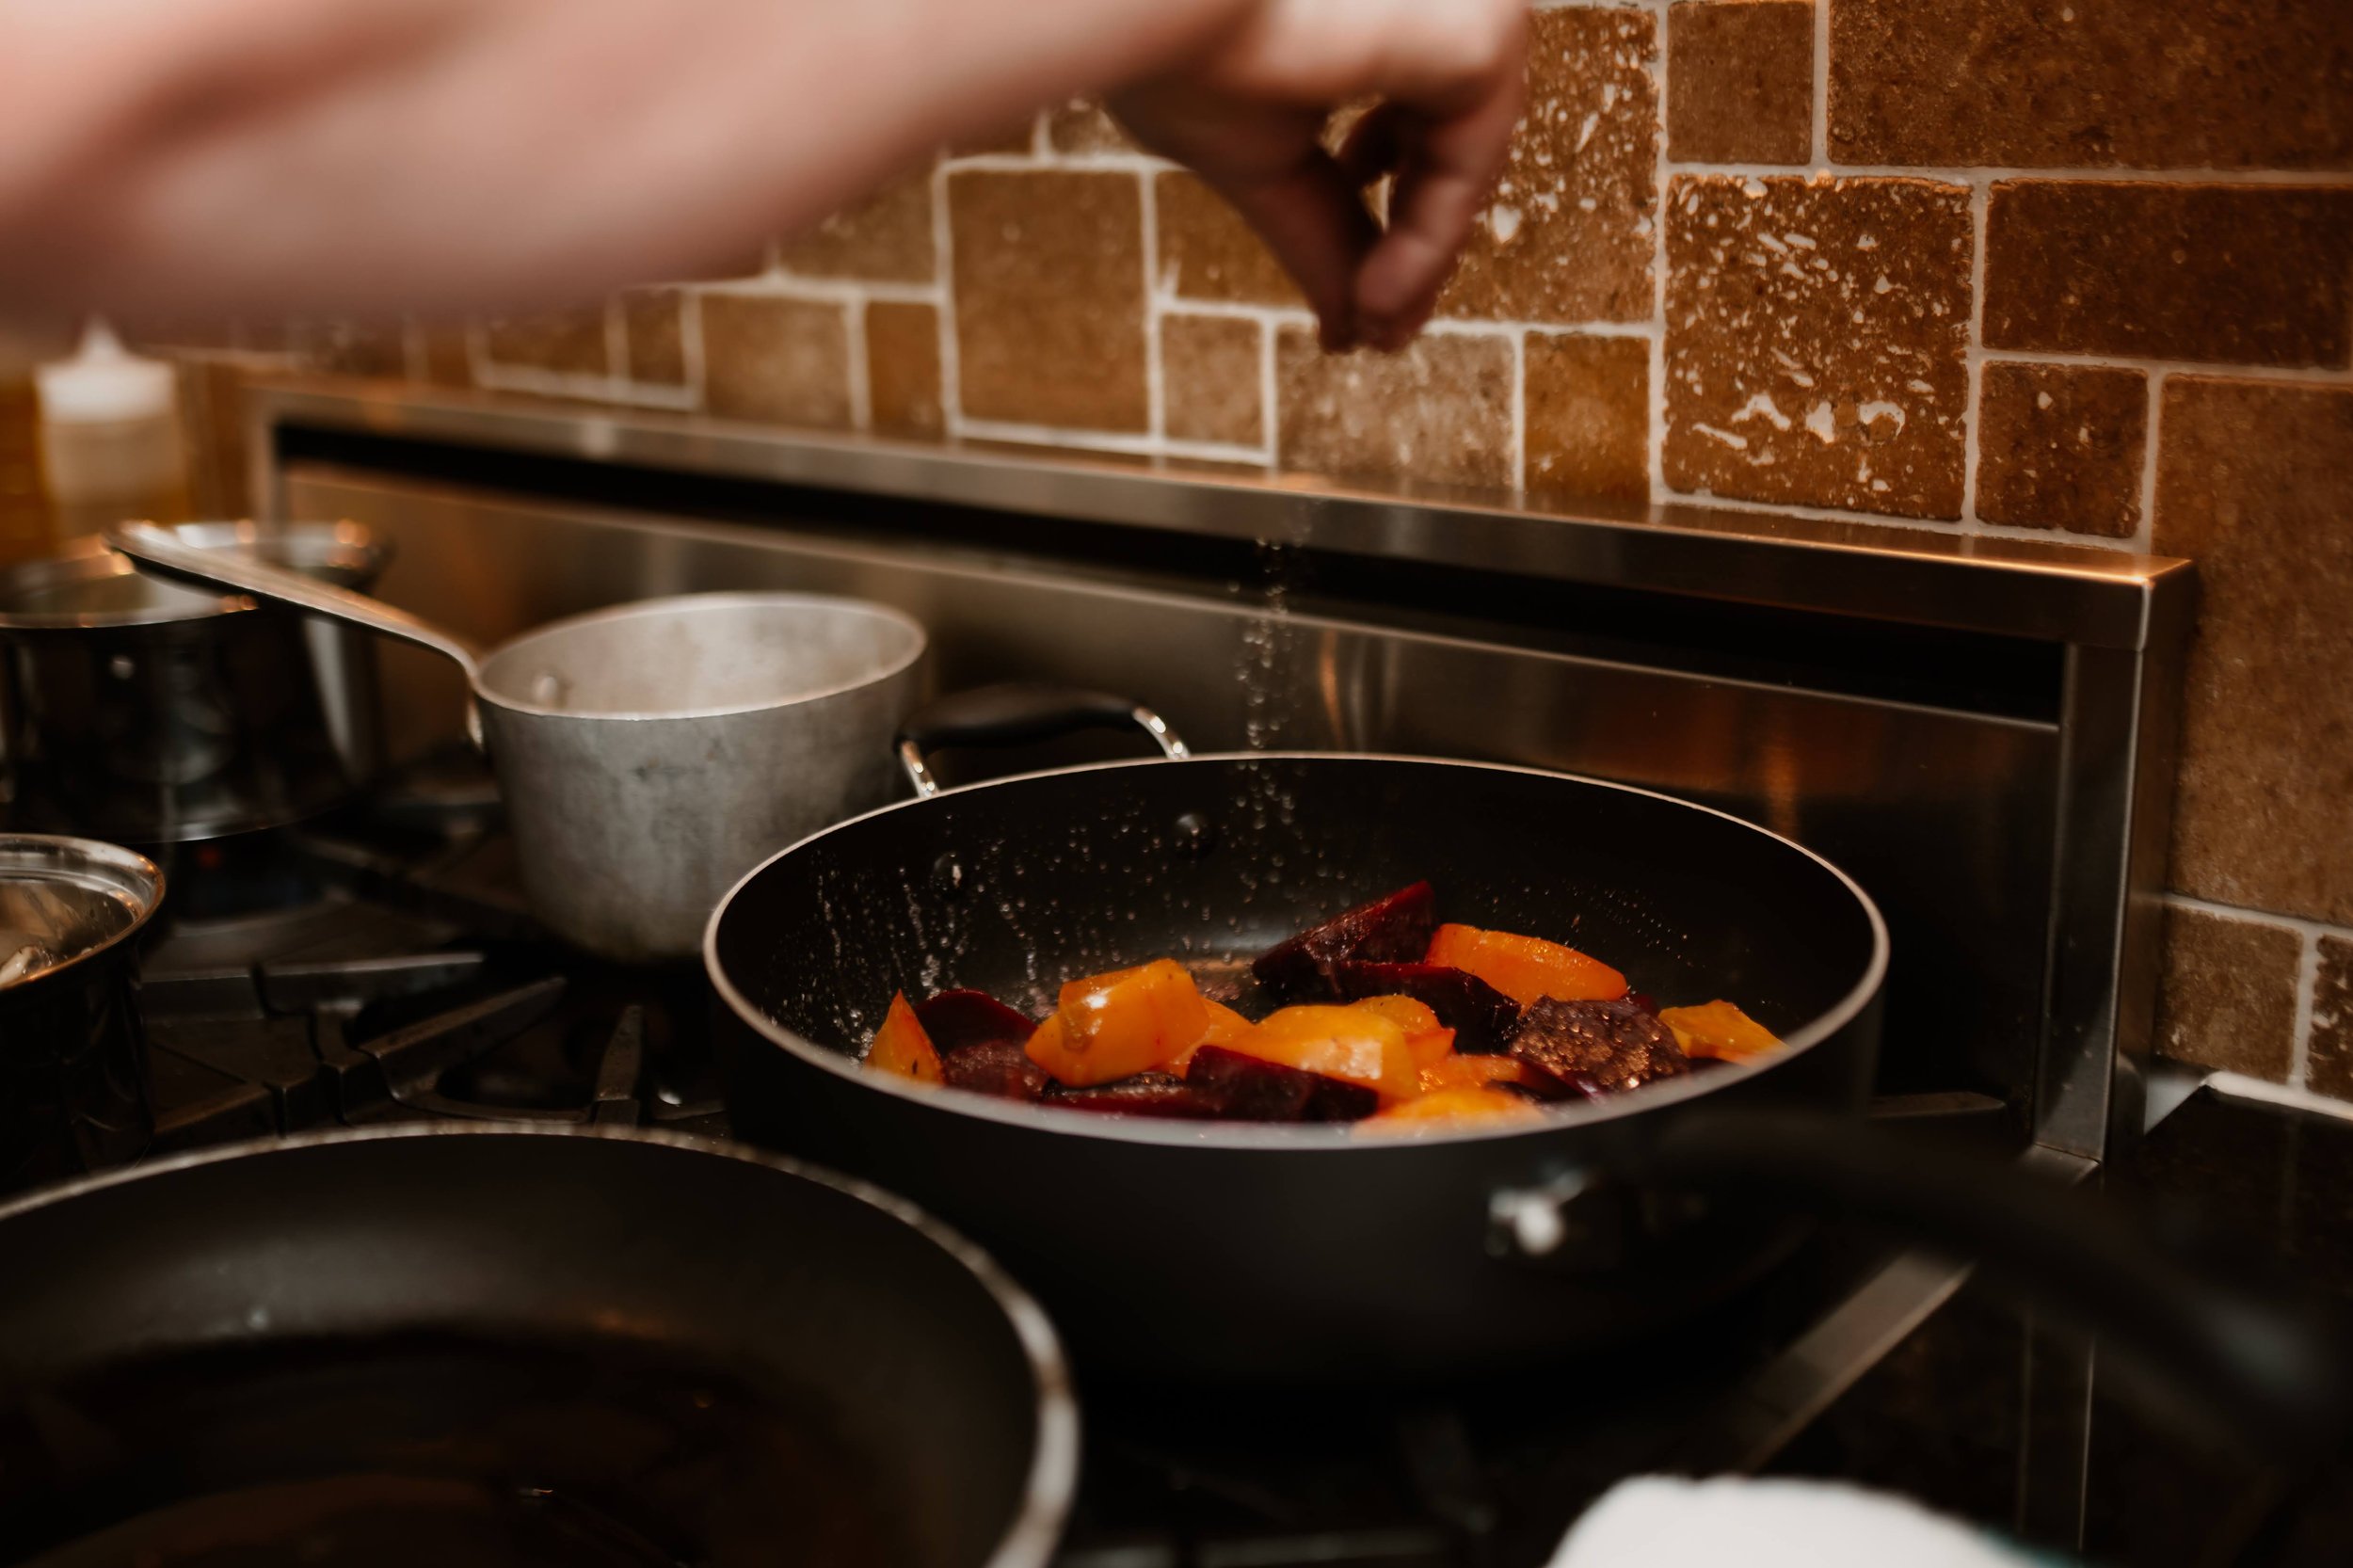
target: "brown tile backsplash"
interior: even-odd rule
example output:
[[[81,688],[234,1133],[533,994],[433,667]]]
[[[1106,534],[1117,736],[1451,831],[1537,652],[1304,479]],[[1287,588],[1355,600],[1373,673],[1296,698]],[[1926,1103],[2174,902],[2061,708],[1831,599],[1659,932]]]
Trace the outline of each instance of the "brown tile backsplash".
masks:
[[[2279,1082],[2287,1079],[2295,1048],[2296,996],[2302,940],[2293,930],[2174,905],[2165,913],[2165,971],[2155,1027],[2155,1047],[2165,1057]]]
[[[778,244],[777,262],[785,270],[801,276],[904,282],[931,282],[937,275],[930,173],[928,168],[897,178],[859,204]]]
[[[658,280],[593,308],[406,332],[252,321],[190,345],[283,352],[315,367],[842,429],[1173,470],[1269,453],[1289,472],[1501,488],[1520,482],[1549,509],[1725,502],[1845,511],[1866,535],[1966,550],[1979,531],[2044,530],[2071,544],[2190,555],[2204,574],[2201,626],[2187,675],[2164,1025],[2172,1052],[2353,1096],[2353,0],[1583,0],[1532,8],[1527,110],[1431,333],[1402,356],[1319,354],[1302,295],[1236,213],[1193,174],[1144,154],[1096,101],[1066,100],[954,146],[828,221],[689,280]],[[1364,104],[1326,125],[1327,147]]]
[[[960,171],[949,176],[961,408],[975,418],[1099,430],[1142,431],[1147,427],[1144,282],[1139,179],[1129,172],[1008,172]]]
[[[1830,134],[1833,157],[1851,164],[2169,168],[2343,168],[2353,165],[2353,8],[2341,0],[1828,0],[1832,33]]]
[[[485,325],[483,335],[485,357],[494,364],[570,375],[600,376],[611,374],[604,309],[600,305],[522,318],[496,320]]]
[[[1681,176],[1670,187],[1667,245],[1665,478],[1675,488],[1745,500],[1801,504],[1934,519],[1959,517],[1963,486],[1971,248],[1967,190],[1905,177],[1815,181],[1798,177]]]
[[[725,418],[831,428],[844,428],[852,423],[847,325],[842,306],[770,295],[710,293],[698,302],[704,336],[704,407],[710,413]]]
[[[1491,336],[1426,335],[1402,353],[1391,356],[1362,351],[1337,357],[1321,353],[1311,327],[1286,327],[1276,341],[1278,459],[1283,467],[1345,476],[1395,477],[1496,487],[1512,483],[1512,349],[1509,342]]]
[[[1668,10],[1669,59],[1667,119],[1669,158],[1681,162],[1801,165],[1812,157],[1816,0],[1677,0]]]
[[[1983,365],[1979,400],[1980,432],[1977,514],[1986,521],[2120,538],[2131,537],[2140,523],[2149,393],[2146,375],[2137,370],[1995,361]]]
[[[2318,1092],[2340,1099],[2353,1099],[2353,937],[2324,936],[2319,939],[2309,1051],[2308,1084]]]
[[[682,316],[683,296],[675,289],[633,290],[621,297],[629,377],[633,381],[669,386],[683,385],[687,378]]]
[[[1160,288],[1186,298],[1304,308],[1304,296],[1260,240],[1232,208],[1193,174],[1175,170],[1154,177],[1158,244],[1155,278]]]
[[[1649,499],[1650,343],[1645,339],[1530,332],[1525,341],[1526,483],[1529,490],[1625,501]]]
[[[1989,346],[2275,366],[2345,365],[2353,323],[2353,189],[2043,181],[1997,183],[1990,196],[1984,328]]]
[[[2202,579],[2200,629],[2191,652],[2185,698],[2173,869],[2176,887],[2209,900],[2353,925],[2353,635],[2346,614],[2353,598],[2353,387],[2299,387],[2178,376],[2165,387],[2153,546],[2159,552],[2195,557]]]
[[[939,352],[939,324],[937,309],[928,304],[878,300],[868,302],[863,312],[869,395],[872,428],[885,435],[935,439],[944,434]]]
[[[1166,433],[1174,440],[1255,445],[1263,440],[1261,398],[1261,324],[1253,320],[1212,316],[1170,314],[1160,320],[1160,345]]]
[[[1655,17],[1638,10],[1573,8],[1531,13],[1528,105],[1493,198],[1438,307],[1443,315],[1558,323],[1645,321],[1653,312],[1658,96],[1651,71],[1657,47]]]

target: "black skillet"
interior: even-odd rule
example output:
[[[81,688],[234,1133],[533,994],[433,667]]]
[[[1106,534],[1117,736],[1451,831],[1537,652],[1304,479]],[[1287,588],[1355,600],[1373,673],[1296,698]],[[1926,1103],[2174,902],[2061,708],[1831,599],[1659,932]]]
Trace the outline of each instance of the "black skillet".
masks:
[[[713,914],[704,955],[719,997],[728,1112],[738,1134],[872,1176],[981,1236],[1043,1298],[1086,1364],[1185,1378],[1426,1382],[1497,1372],[1688,1325],[1782,1256],[1799,1208],[1857,1209],[1960,1252],[1988,1253],[2062,1284],[2095,1315],[2121,1305],[2153,1352],[2259,1413],[2304,1400],[2303,1365],[2266,1360],[2281,1348],[2185,1285],[2049,1184],[1882,1143],[1861,1124],[1877,1050],[1888,936],[1874,904],[1847,874],[1800,845],[1728,815],[1639,789],[1539,771],[1444,760],[1325,753],[1190,757],[1149,712],[1116,696],[1003,686],[948,699],[905,726],[901,751],[921,787],[924,752],[1134,722],[1152,731],[1170,760],[1065,768],[934,793],[846,822],[784,851],[744,877]],[[974,986],[1042,1013],[1060,981],[1167,953],[1215,980],[1284,936],[1363,900],[1421,878],[1437,886],[1441,918],[1576,941],[1665,1003],[1734,998],[1787,1042],[1780,1053],[1518,1123],[1395,1141],[1336,1127],[1152,1121],[998,1100],[862,1072],[856,1058],[892,992]]]

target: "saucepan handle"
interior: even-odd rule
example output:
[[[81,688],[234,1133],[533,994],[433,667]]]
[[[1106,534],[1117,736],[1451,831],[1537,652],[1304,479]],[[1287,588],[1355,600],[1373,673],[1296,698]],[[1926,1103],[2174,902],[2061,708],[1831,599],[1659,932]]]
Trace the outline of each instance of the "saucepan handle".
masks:
[[[929,766],[926,754],[939,748],[1008,746],[1044,740],[1087,729],[1139,728],[1151,736],[1166,758],[1176,760],[1191,755],[1184,743],[1155,712],[1130,698],[1087,689],[1042,683],[1014,682],[979,687],[945,696],[904,721],[894,741],[899,760],[920,795],[929,797],[941,790]]]
[[[1497,1193],[1491,1205],[1490,1251],[1535,1259],[1575,1252],[1597,1215],[1622,1212],[1626,1192],[1689,1194],[1708,1202],[1756,1205],[1866,1221],[1931,1252],[1979,1262],[2121,1351],[2164,1386],[2232,1427],[2252,1449],[2290,1462],[2330,1450],[2348,1436],[2345,1351],[2321,1319],[2246,1278],[2222,1279],[2174,1256],[2122,1207],[1997,1161],[1923,1146],[1861,1121],[1807,1112],[1694,1111],[1677,1118],[1641,1152],[1612,1160],[1612,1169],[1567,1175],[1545,1188]]]

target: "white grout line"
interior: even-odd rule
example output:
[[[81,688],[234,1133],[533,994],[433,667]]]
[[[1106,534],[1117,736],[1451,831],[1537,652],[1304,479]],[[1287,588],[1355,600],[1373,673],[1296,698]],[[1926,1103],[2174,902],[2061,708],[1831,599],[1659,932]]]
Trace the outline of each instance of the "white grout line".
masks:
[[[958,171],[1039,172],[1044,171],[1113,172],[1127,170],[1152,174],[1179,167],[1170,161],[1142,152],[1099,152],[1083,153],[1049,153],[1029,154],[991,153],[960,154],[942,159],[939,168]]]
[[[690,408],[701,408],[705,399],[705,347],[699,295],[696,290],[680,290],[680,327],[683,382]]]
[[[1159,249],[1156,190],[1156,181],[1149,172],[1137,175],[1141,235],[1141,260],[1144,316],[1148,432],[1157,440],[1165,440],[1165,394],[1161,333],[1162,312],[1154,281]]]
[[[1686,490],[1662,486],[1657,500],[1660,504],[1692,504],[1726,510],[1932,532],[1957,537],[1980,536],[2126,552],[2132,548],[2129,540],[2072,533],[2068,531],[1908,516],[1902,514],[1754,500],[1702,490]]]
[[[963,421],[960,392],[960,362],[956,328],[956,300],[953,275],[947,167],[945,161],[936,164],[929,183],[935,237],[935,306],[936,312],[939,391],[943,433],[951,438],[961,434]]]
[[[1827,174],[1841,178],[1915,178],[1958,183],[1965,181],[1988,184],[2015,181],[2039,181],[2162,185],[2212,184],[2323,188],[2353,188],[2353,171],[2286,171],[2241,169],[2199,169],[2054,168],[1969,166],[1833,164],[1821,158],[1812,168],[1752,163],[1711,163],[1673,160],[1675,172],[1755,178],[1798,177]]]
[[[1964,394],[1962,520],[1973,528],[1982,526],[1977,510],[1978,470],[1981,459],[1980,423],[1988,237],[1986,192],[1981,188],[1972,189],[1968,208],[1973,248],[1970,318],[1964,345],[1965,383]]]
[[[2151,374],[2169,374],[2331,385],[2353,384],[2353,370],[2326,367],[2281,367],[2238,362],[2209,362],[2073,351],[1988,348],[1982,352],[1990,360],[2139,370]]]
[[[701,292],[731,296],[792,297],[817,302],[848,304],[877,300],[898,303],[936,304],[943,291],[939,284],[817,277],[783,271],[774,271],[752,278],[725,280],[697,285]]]
[[[2326,936],[2353,942],[2353,927],[2339,926],[2303,917],[2229,904],[2176,891],[2169,891],[2163,896],[2169,905],[2248,923],[2264,924],[2294,931],[2310,937]]]
[[[2299,1087],[2308,1087],[2309,1063],[2319,968],[2319,939],[2317,934],[2308,930],[2302,934],[2297,979],[2291,1060],[2287,1082]]]
[[[1279,453],[1277,400],[1278,391],[1275,349],[1277,328],[1273,320],[1262,318],[1258,321],[1259,342],[1259,370],[1261,410],[1261,440],[1267,463],[1271,468],[1279,464]]]
[[[473,365],[474,383],[485,390],[559,397],[581,401],[682,411],[696,406],[693,389],[654,384],[622,383],[610,376],[548,371],[535,367],[500,364],[484,359]]]
[[[1041,108],[1033,113],[1031,130],[1031,157],[1041,161],[1050,159],[1056,154],[1052,145],[1050,127],[1051,111],[1048,108]]]
[[[846,347],[846,375],[852,426],[856,431],[869,431],[872,425],[871,378],[866,334],[866,296],[859,295],[843,303],[843,315]]]
[[[603,321],[608,368],[607,375],[617,395],[629,388],[632,379],[625,312],[618,293],[606,296],[603,304]],[[627,401],[623,397],[616,395],[615,401]]]
[[[1527,488],[1526,333],[1514,332],[1511,338],[1513,368],[1512,374],[1510,409],[1511,427],[1512,488],[1516,494],[1525,495]]]
[[[411,382],[424,383],[430,381],[430,365],[424,328],[415,318],[404,318],[402,327],[403,344],[403,363],[405,377]]]
[[[2237,1073],[2215,1072],[2202,1079],[2204,1085],[2228,1097],[2257,1101],[2353,1121],[2353,1103],[2322,1096],[2303,1087],[2284,1085]]]
[[[1155,290],[1156,304],[1169,313],[1173,313],[1254,320],[1273,326],[1312,326],[1316,323],[1312,312],[1303,308],[1192,297]]]
[[[1829,100],[1831,57],[1830,11],[1833,0],[1817,0],[1814,7],[1813,115],[1812,136],[1813,154],[1818,168],[1828,168],[1831,163],[1829,122]]]
[[[1668,426],[1667,345],[1669,279],[1668,235],[1673,208],[1666,123],[1670,68],[1665,33],[1667,18],[1662,9],[1658,21],[1659,31],[1652,69],[1657,102],[1653,181],[1653,280],[1647,395],[1648,447],[1646,467],[1653,504],[1661,503],[1670,493],[1664,466]]]
[[[2140,518],[2131,541],[2136,549],[2148,552],[2153,545],[2159,461],[2163,396],[2167,372],[2145,372],[2147,399],[2144,425],[2144,453],[2139,492]]]

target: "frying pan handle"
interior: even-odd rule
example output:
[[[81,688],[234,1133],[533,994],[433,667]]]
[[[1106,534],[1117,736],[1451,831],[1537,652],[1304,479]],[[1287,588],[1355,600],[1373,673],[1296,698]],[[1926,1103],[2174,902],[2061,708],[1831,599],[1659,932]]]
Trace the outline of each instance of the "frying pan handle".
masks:
[[[941,790],[927,762],[926,753],[942,747],[1015,745],[1094,728],[1142,728],[1171,760],[1189,757],[1189,748],[1156,712],[1132,699],[1097,691],[1043,683],[1014,682],[979,687],[943,697],[904,720],[895,740],[898,759],[920,795],[929,797]]]
[[[1874,1223],[1930,1251],[1980,1261],[2122,1352],[2176,1393],[2230,1424],[2255,1449],[2294,1462],[2329,1451],[2348,1435],[2345,1351],[2322,1324],[2255,1284],[2188,1266],[2109,1204],[2005,1164],[1920,1146],[1868,1125],[1806,1112],[1694,1112],[1676,1120],[1647,1150],[1609,1169],[1650,1193],[1691,1194],[1705,1201],[1801,1208]],[[1491,1250],[1534,1257],[1557,1254],[1594,1229],[1577,1208],[1592,1203],[1593,1217],[1612,1212],[1614,1193],[1597,1172],[1568,1175],[1549,1188],[1497,1194],[1491,1208]]]

